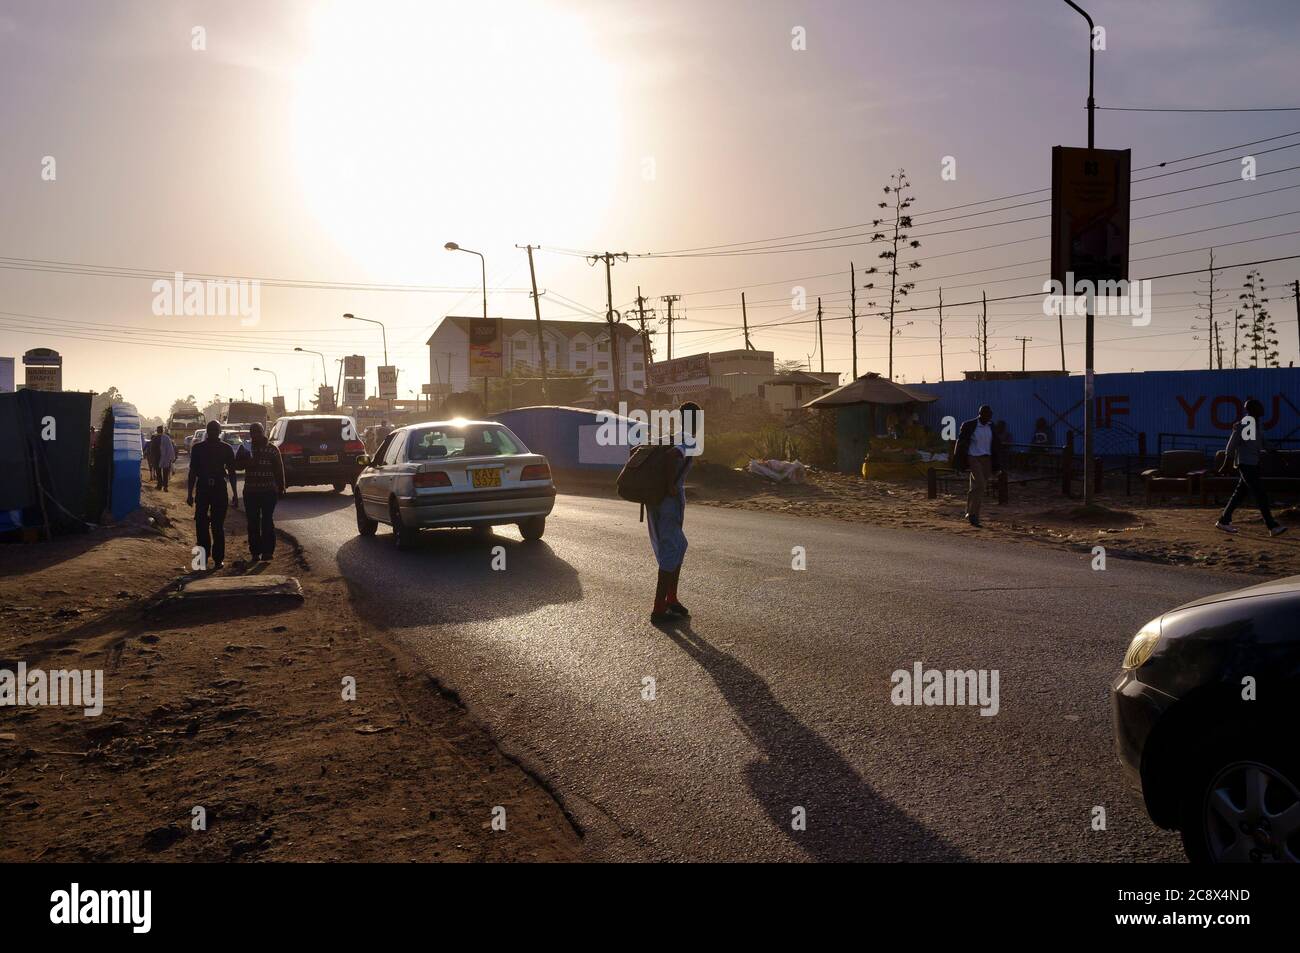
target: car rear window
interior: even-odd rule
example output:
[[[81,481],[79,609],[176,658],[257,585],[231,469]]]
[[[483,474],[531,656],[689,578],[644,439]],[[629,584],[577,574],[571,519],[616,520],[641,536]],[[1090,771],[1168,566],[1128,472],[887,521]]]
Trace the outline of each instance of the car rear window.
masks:
[[[521,443],[502,427],[472,426],[461,427],[431,428],[420,429],[412,432],[408,449],[408,460],[417,461],[448,457],[509,455],[528,452]]]
[[[286,432],[286,437],[301,441],[314,442],[344,439],[343,432],[346,422],[342,419],[320,419],[318,420],[297,420],[289,422]]]

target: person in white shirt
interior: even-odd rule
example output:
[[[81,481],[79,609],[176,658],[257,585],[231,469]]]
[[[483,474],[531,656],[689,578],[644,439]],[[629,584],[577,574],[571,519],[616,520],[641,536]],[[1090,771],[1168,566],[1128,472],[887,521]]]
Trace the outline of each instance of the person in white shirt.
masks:
[[[1003,449],[1000,437],[992,425],[992,409],[988,405],[980,406],[977,418],[965,421],[959,431],[953,455],[954,465],[957,470],[970,470],[970,480],[966,517],[972,526],[979,527],[982,501],[989,481],[994,474],[1001,471]]]

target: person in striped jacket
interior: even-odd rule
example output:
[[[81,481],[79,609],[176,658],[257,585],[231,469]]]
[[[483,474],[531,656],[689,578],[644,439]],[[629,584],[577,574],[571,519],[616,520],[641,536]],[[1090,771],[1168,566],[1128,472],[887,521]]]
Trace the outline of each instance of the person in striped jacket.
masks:
[[[263,425],[255,421],[250,427],[252,452],[241,450],[237,457],[237,468],[243,471],[245,476],[244,495],[249,544],[252,561],[272,561],[276,539],[273,518],[276,502],[286,489],[283,463],[278,449],[267,439]]]

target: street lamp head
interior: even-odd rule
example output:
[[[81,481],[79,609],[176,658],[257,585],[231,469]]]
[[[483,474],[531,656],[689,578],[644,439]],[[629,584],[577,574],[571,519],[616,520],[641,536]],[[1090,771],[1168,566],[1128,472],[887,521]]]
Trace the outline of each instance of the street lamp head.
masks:
[[[294,350],[294,351],[298,352],[302,352],[303,348],[296,346],[295,345]]]
[[[351,313],[345,313],[343,316],[344,319],[355,319],[355,315]]]
[[[254,367],[253,370],[256,371],[260,372],[262,369],[258,367]]]
[[[459,245],[455,242],[447,242],[444,246],[445,250],[454,251],[459,250]]]

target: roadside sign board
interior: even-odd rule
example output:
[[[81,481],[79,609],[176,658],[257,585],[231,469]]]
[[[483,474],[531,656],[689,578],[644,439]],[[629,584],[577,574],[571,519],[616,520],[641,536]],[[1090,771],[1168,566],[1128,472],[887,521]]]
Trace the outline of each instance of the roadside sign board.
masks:
[[[503,351],[500,320],[490,319],[471,319],[469,331],[468,374],[471,377],[502,377]]]
[[[273,398],[273,410],[274,414],[277,418],[286,415],[285,398],[281,395],[275,395]]]
[[[333,388],[326,386],[320,386],[318,392],[318,402],[317,411],[321,413],[333,413],[336,409]]]
[[[25,371],[25,385],[27,389],[42,391],[62,391],[62,368],[58,366],[28,366]]]
[[[430,383],[425,383],[421,385],[421,394],[430,395],[438,393],[438,392],[435,388],[437,385]]]
[[[364,379],[346,378],[343,383],[344,387],[343,394],[343,401],[346,406],[355,407],[363,406],[365,402],[366,383]]]
[[[364,355],[349,355],[344,357],[343,377],[347,378],[363,378],[366,376]]]
[[[15,359],[11,357],[0,357],[0,393],[12,393],[15,389]]]
[[[1098,282],[1127,280],[1129,259],[1131,150],[1108,150],[1055,146],[1052,152],[1051,278],[1065,286],[1068,272],[1077,282],[1086,281]]]
[[[383,399],[397,399],[397,370],[395,366],[380,366],[378,370],[379,386],[379,396]]]
[[[676,394],[703,391],[709,387],[710,375],[709,354],[702,354],[656,362],[649,366],[649,388]]]

